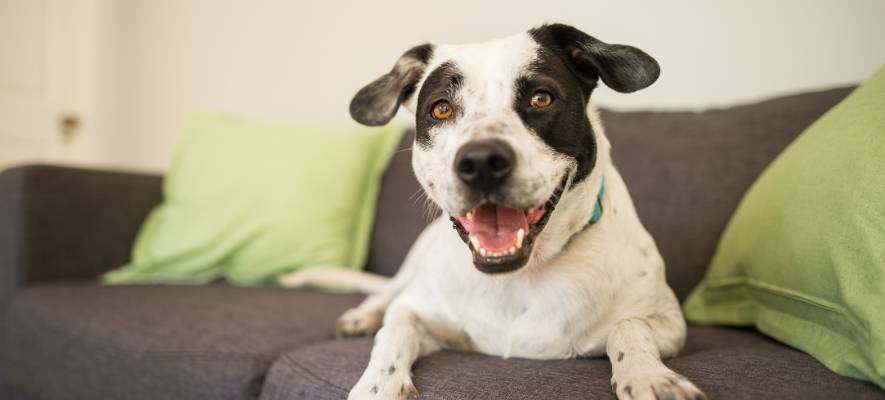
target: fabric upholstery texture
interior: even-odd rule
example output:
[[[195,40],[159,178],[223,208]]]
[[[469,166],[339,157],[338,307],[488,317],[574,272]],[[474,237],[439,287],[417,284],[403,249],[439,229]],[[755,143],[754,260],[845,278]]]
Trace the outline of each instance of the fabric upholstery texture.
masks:
[[[845,97],[852,88],[841,88],[784,97],[726,109],[701,112],[602,112],[602,119],[612,146],[613,161],[625,180],[643,224],[653,236],[666,263],[667,279],[680,300],[684,300],[690,291],[702,279],[722,232],[742,196],[768,164],[800,133],[825,112]]]
[[[9,275],[32,284],[18,293],[0,324],[8,339],[0,339],[0,385],[13,383],[24,399],[256,399],[342,399],[364,369],[371,346],[371,339],[329,341],[335,317],[362,298],[269,288],[142,286],[101,287],[89,282],[44,284],[39,282],[93,278],[128,259],[131,243],[144,216],[161,200],[160,177],[53,167],[25,167],[0,174],[0,286]],[[730,109],[698,113],[602,112],[616,163],[627,183],[642,219],[655,238],[667,262],[668,281],[682,297],[700,280],[719,236],[742,194],[771,159],[810,123],[849,92],[849,88],[782,98]],[[691,327],[686,351],[668,364],[695,381],[714,398],[885,398],[873,385],[832,374],[813,359],[748,330]],[[441,352],[416,363],[416,383],[426,399],[501,398],[508,394],[547,399],[612,398],[608,381],[611,370],[605,359],[551,361],[505,360],[469,353]],[[392,275],[426,222],[407,150],[396,153],[383,179],[367,265],[367,270]],[[411,136],[405,136],[398,149],[410,148]]]
[[[345,309],[357,305],[363,296],[326,294],[313,291],[272,288],[242,288],[227,286],[101,286],[91,283],[58,283],[28,286],[18,295],[9,308],[6,319],[13,328],[4,345],[6,354],[0,361],[1,380],[15,387],[18,394],[29,399],[255,399],[260,393],[264,376],[272,361],[283,351],[332,338],[334,321]]]
[[[817,399],[826,400],[849,397],[853,399],[885,399],[885,393],[873,385],[834,374],[808,355],[781,345],[751,330],[705,327],[690,327],[686,347],[679,357],[665,361],[669,367],[693,381],[712,399]],[[413,379],[421,394],[420,398],[430,400],[505,399],[513,400],[530,399],[562,400],[585,399],[615,399],[610,386],[611,366],[606,358],[543,361],[520,359],[505,359],[472,353],[444,351],[418,360],[413,369]],[[284,353],[269,371],[261,400],[308,399],[321,400],[344,399],[347,392],[357,381],[368,360],[372,344],[371,339],[354,339],[322,343]]]
[[[411,149],[414,138],[414,130],[408,130],[401,139],[383,177],[376,212],[376,222],[373,229],[366,270],[388,276],[394,275],[399,268],[413,242],[427,224],[439,214],[439,210],[431,203],[424,200],[425,196],[414,174],[411,164]]]
[[[33,165],[14,168],[0,173],[0,307],[8,302],[14,290],[24,282],[55,281],[92,278],[129,259],[131,246],[141,222],[149,212],[161,199],[161,178],[155,175],[92,170],[57,166]]]

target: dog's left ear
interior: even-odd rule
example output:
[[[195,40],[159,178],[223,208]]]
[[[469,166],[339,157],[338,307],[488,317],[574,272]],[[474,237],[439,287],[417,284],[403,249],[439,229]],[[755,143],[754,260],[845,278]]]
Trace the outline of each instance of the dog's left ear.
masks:
[[[605,43],[571,26],[562,24],[551,24],[532,29],[528,32],[542,45],[551,47],[562,54],[571,64],[579,78],[592,85],[600,78],[609,87],[619,92],[626,93],[633,92],[649,86],[656,81],[660,73],[660,68],[656,60],[638,48],[626,45]]]
[[[359,123],[370,126],[378,126],[387,124],[395,115],[400,105],[410,97],[415,91],[415,86],[421,78],[433,52],[433,47],[430,43],[414,47],[402,54],[391,71],[375,80],[364,87],[355,95],[350,104],[350,115]]]

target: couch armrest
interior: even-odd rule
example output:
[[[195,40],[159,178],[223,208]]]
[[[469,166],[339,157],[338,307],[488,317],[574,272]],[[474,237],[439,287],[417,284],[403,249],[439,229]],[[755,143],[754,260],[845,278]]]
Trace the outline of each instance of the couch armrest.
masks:
[[[28,282],[89,279],[128,261],[132,244],[142,222],[151,209],[162,200],[162,177],[154,175],[105,171],[42,165],[30,165],[10,169],[0,173],[0,304],[5,304],[18,287]]]

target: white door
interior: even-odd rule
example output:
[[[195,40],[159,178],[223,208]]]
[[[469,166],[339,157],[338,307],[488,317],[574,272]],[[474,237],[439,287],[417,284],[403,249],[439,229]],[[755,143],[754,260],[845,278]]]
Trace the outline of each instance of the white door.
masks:
[[[99,63],[98,35],[100,0],[0,0],[0,170],[13,165],[34,162],[69,163],[88,162],[94,158],[96,149],[95,127],[92,121]]]

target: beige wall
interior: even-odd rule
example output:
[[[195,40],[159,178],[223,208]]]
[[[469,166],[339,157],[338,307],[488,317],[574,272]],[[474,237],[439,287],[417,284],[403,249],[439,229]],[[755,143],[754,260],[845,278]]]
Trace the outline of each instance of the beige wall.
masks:
[[[637,45],[659,59],[663,73],[656,85],[637,94],[621,95],[603,89],[596,94],[596,103],[624,109],[646,108],[669,109],[720,106],[813,88],[823,88],[860,81],[885,62],[885,1],[788,0],[712,1],[537,1],[533,2],[458,0],[425,2],[411,1],[336,1],[145,0],[112,2],[115,25],[107,87],[102,87],[106,131],[101,163],[162,170],[170,158],[182,116],[190,110],[219,109],[285,121],[351,124],[346,110],[351,95],[364,84],[389,69],[397,56],[408,47],[425,41],[455,43],[482,40],[514,33],[548,20],[570,23],[603,40]]]

